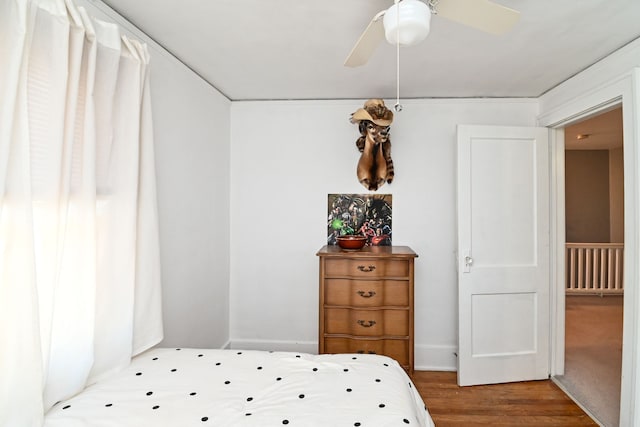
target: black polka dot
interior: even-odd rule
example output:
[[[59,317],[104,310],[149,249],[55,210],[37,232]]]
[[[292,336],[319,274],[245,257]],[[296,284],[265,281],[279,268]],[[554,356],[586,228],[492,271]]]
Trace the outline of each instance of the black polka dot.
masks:
[[[384,363],[384,366],[386,367],[390,366],[386,363]]]
[[[375,379],[375,382],[379,382],[377,383],[381,382],[381,379]]]
[[[348,372],[350,370],[346,368],[342,370],[345,372]]]
[[[214,365],[219,366],[221,365],[221,362],[218,362]]]
[[[262,366],[258,366],[257,369],[257,370],[261,370],[264,368]]]
[[[155,360],[154,361],[159,359],[157,358],[159,357],[155,357],[151,360]]]
[[[277,379],[276,377],[276,381],[281,381],[282,379],[282,377],[278,377]]]
[[[318,368],[314,368],[312,369],[314,372],[318,371]]]
[[[146,393],[147,396],[151,396],[153,393],[154,392],[150,391]]]
[[[64,410],[65,410],[71,407],[71,405],[67,405],[62,408]]]
[[[356,422],[355,424],[354,422],[354,426],[359,427],[357,426],[361,426],[361,423],[360,422]]]
[[[282,424],[289,424],[289,421],[286,419],[282,421]]]
[[[176,351],[180,351],[182,349],[180,348],[176,348]]]
[[[206,422],[208,419],[208,417],[202,417],[201,420],[202,422]]]
[[[245,416],[250,416],[253,414],[251,413],[246,413]]]
[[[106,407],[111,407],[114,405],[111,403],[109,403],[104,406]]]
[[[247,400],[247,402],[249,402],[253,400],[253,397],[249,397],[245,400]]]
[[[237,355],[241,355],[243,353],[241,352],[237,352]]]
[[[159,406],[157,405],[155,406],[153,406],[152,409],[155,410],[159,408]]]
[[[409,420],[407,419],[403,419],[403,422],[406,424],[410,424]]]
[[[297,358],[301,358],[301,356],[299,355],[294,356]]]
[[[306,396],[304,394],[300,394],[298,397],[301,399],[302,399]]]
[[[175,368],[171,369],[171,372],[176,372],[177,370],[178,369]]]
[[[356,360],[358,358],[356,357],[352,357],[352,360]]]
[[[227,384],[227,385],[231,383],[229,382],[231,381],[227,380],[223,383],[226,384]]]
[[[139,376],[143,375],[142,374],[142,372],[138,372],[134,375]]]
[[[196,357],[203,357],[203,354],[200,354]]]
[[[379,403],[379,408],[384,408],[386,405],[382,403],[380,405]]]
[[[194,396],[198,393],[195,392],[192,392],[188,395],[193,396]]]
[[[352,389],[351,388],[347,388],[346,391],[348,392],[352,392]]]

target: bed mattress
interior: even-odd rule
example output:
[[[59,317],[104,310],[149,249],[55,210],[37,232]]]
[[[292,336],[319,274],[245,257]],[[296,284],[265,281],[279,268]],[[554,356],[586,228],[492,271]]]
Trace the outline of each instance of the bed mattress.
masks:
[[[266,426],[430,426],[434,425],[422,400],[410,379],[396,361],[384,356],[361,354],[315,355],[301,353],[200,349],[162,349],[151,350],[135,357],[129,367],[110,378],[88,387],[80,394],[56,404],[45,416],[45,427],[77,427],[84,426],[107,427]]]

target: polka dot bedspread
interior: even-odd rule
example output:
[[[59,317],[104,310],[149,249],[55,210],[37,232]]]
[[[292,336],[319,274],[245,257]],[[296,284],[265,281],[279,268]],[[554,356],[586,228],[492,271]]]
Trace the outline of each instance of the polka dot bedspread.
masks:
[[[312,426],[352,426],[373,427],[412,426],[429,427],[434,425],[422,400],[410,379],[396,361],[385,356],[362,354],[312,355],[303,353],[202,349],[162,349],[148,351],[134,358],[129,367],[110,378],[88,387],[78,395],[56,404],[45,416],[45,427],[156,427],[223,426],[227,427]]]

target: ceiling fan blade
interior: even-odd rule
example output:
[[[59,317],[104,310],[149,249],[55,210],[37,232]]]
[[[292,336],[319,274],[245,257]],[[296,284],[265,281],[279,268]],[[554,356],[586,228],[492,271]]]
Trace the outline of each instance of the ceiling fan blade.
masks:
[[[518,11],[509,8],[487,0],[438,0],[435,5],[435,10],[437,15],[448,19],[480,30],[491,34],[500,35],[510,30],[518,20],[520,15]]]
[[[383,22],[382,17],[386,11],[386,10],[376,14],[358,40],[349,55],[345,61],[344,65],[350,67],[357,67],[365,64],[369,59],[377,47],[385,37]]]

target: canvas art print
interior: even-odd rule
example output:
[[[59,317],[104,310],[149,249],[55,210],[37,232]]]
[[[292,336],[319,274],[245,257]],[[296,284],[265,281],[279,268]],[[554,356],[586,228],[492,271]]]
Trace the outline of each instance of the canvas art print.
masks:
[[[341,235],[356,234],[367,236],[367,245],[374,246],[390,246],[392,239],[392,194],[328,194],[328,200],[327,243],[334,246],[337,242],[336,238]]]

